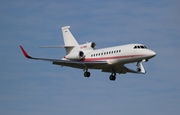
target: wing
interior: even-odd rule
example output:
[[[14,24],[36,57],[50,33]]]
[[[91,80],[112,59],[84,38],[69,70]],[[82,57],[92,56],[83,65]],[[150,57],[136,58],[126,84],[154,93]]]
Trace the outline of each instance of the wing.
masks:
[[[107,65],[107,62],[105,61],[90,61],[86,62],[88,61],[84,61],[80,60],[82,61],[67,60],[54,59],[40,58],[36,58],[32,57],[29,55],[28,54],[24,49],[22,46],[20,46],[21,50],[25,57],[29,59],[40,60],[52,62],[52,64],[58,65],[71,67],[84,69],[85,68],[101,68],[101,66],[106,65]]]
[[[114,72],[121,74],[126,74],[127,72],[131,72],[128,68],[123,65],[114,65],[112,66],[104,67],[102,70],[102,72],[107,72],[112,73],[112,71],[116,71]],[[113,67],[114,70],[112,70]]]
[[[112,68],[114,68],[114,71],[117,73],[122,74],[120,73],[125,74],[128,72],[128,73],[132,73],[145,74],[146,72],[142,64],[143,61],[139,62],[137,62],[137,70],[135,70],[128,68],[124,65],[118,65],[106,67],[105,66],[102,70],[102,72],[108,72],[112,73]]]

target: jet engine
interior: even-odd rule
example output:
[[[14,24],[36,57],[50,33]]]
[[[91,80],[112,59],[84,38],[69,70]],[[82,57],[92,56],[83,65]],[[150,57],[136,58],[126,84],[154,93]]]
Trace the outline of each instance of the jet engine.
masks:
[[[71,53],[65,56],[66,59],[75,60],[79,60],[84,58],[85,57],[84,52],[80,51],[78,52]]]
[[[80,49],[83,50],[94,50],[96,47],[96,43],[92,42],[84,44],[82,44],[80,45]]]

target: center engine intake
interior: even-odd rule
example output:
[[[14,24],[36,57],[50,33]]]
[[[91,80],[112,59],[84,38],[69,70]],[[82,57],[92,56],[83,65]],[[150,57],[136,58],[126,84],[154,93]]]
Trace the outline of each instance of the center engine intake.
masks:
[[[96,47],[96,43],[92,42],[84,44],[82,44],[80,45],[80,49],[85,50],[94,50]]]

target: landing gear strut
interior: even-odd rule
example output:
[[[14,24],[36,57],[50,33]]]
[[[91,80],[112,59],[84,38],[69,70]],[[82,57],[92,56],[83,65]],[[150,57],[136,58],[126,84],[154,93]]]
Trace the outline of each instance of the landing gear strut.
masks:
[[[90,72],[88,72],[88,67],[86,65],[84,69],[85,73],[84,71],[84,77],[90,77]]]

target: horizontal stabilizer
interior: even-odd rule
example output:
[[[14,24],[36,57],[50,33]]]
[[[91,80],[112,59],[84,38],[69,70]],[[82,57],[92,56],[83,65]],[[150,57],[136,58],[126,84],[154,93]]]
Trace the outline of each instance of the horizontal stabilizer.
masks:
[[[38,48],[73,48],[75,46],[68,46],[59,45],[55,46],[41,46]]]

